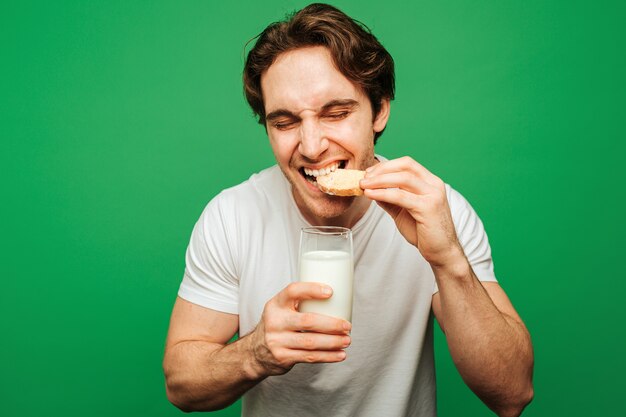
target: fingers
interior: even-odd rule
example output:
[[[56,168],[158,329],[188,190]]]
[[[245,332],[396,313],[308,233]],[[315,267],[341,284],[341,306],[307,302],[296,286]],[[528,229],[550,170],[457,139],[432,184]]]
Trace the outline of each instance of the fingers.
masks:
[[[298,363],[331,363],[345,361],[346,355],[344,349],[350,345],[351,341],[350,337],[346,335],[330,335],[307,332],[279,331],[270,331],[264,328],[263,320],[254,331],[252,351],[255,359],[268,375],[278,375],[286,372]]]
[[[440,199],[445,198],[445,185],[443,181],[431,173],[419,163],[408,157],[382,162],[369,168],[365,177],[360,183],[366,197],[389,205],[383,206],[388,212],[392,210],[390,205],[395,205],[406,209],[415,210],[433,203],[438,204]]]
[[[398,188],[383,188],[379,189],[365,189],[363,194],[367,197],[379,203],[387,203],[387,205],[381,205],[381,207],[387,211],[393,217],[398,208],[404,208],[413,211],[419,212],[423,202],[420,197],[410,191],[406,191]]]
[[[290,284],[276,296],[276,302],[282,307],[295,307],[295,306],[299,300],[314,299],[328,299],[332,294],[332,289],[330,286],[318,283],[310,282],[295,282]]]
[[[346,352],[342,350],[329,351],[315,350],[303,350],[283,349],[276,354],[283,362],[291,364],[302,363],[334,363],[343,361],[346,357]]]
[[[283,346],[289,349],[312,351],[333,351],[347,348],[351,343],[351,338],[347,335],[333,335],[309,332],[294,332],[289,334]]]
[[[416,194],[427,194],[433,192],[433,186],[419,177],[415,173],[408,171],[395,171],[385,173],[373,174],[361,180],[360,185],[364,190],[371,189],[386,189],[397,188]]]
[[[366,177],[375,176],[393,172],[409,172],[417,176],[423,180],[429,182],[432,180],[437,179],[437,177],[416,161],[406,155],[405,157],[382,162],[372,166],[366,170]]]
[[[366,170],[368,174],[372,174],[379,175],[384,173],[400,171],[410,171],[422,177],[426,177],[433,174],[422,165],[413,159],[407,156],[399,158],[381,162],[371,167]]]
[[[285,332],[280,334],[275,334],[269,335],[268,347],[276,361],[284,366],[289,367],[296,363],[327,363],[343,361],[346,357],[345,349],[351,345],[351,338],[346,335],[331,335],[308,332]]]
[[[308,299],[321,299],[328,298],[332,292],[328,286],[319,283],[297,282],[289,285],[266,304],[259,324],[254,331],[255,337],[255,346],[252,350],[255,354],[256,359],[267,371],[271,375],[284,373],[297,363],[303,362],[312,363],[323,363],[340,362],[346,358],[346,353],[342,350],[350,345],[351,340],[348,334],[351,329],[351,324],[343,319],[314,313],[301,313],[296,310],[297,303],[301,300]]]
[[[338,318],[320,314],[312,313],[306,313],[292,312],[288,317],[286,327],[287,330],[296,331],[302,331],[322,333],[339,335],[342,334],[347,334],[351,329],[351,325],[348,321]]]
[[[301,300],[312,299],[328,299],[332,294],[332,289],[328,286],[320,283],[308,282],[295,282],[290,284],[269,301],[266,307],[264,316],[266,321],[265,325],[269,331],[274,331],[278,332],[287,331],[304,331],[331,334],[337,335],[346,334],[351,330],[351,323],[342,319],[325,315],[313,313],[301,313],[297,311],[297,305]]]

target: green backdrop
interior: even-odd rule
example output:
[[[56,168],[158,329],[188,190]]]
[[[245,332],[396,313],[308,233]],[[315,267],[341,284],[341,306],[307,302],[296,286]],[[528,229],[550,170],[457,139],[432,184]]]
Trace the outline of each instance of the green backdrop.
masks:
[[[1,76],[0,138],[2,254],[0,415],[7,416],[170,416],[182,414],[166,401],[161,362],[169,316],[184,267],[184,253],[191,230],[204,205],[218,192],[274,162],[263,129],[257,125],[244,101],[240,82],[244,44],[270,22],[307,3],[283,1],[248,2],[4,1],[0,7]],[[536,353],[535,396],[526,416],[562,416],[619,415],[625,364],[623,250],[626,110],[626,6],[621,1],[345,1],[334,4],[370,26],[397,62],[397,99],[393,104],[391,121],[376,150],[389,158],[411,155],[463,193],[480,213],[491,239],[497,276],[532,333]],[[440,330],[436,336],[440,416],[483,416],[491,413],[473,396],[456,373]],[[239,404],[213,415],[238,416]]]

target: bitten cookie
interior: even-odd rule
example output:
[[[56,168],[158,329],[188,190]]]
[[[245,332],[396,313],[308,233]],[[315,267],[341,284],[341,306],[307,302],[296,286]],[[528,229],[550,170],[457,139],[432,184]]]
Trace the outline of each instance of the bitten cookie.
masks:
[[[319,176],[316,179],[318,187],[324,192],[328,194],[340,196],[356,196],[363,195],[363,190],[359,187],[359,182],[365,175],[365,171],[345,169],[339,169],[337,170],[325,175]]]

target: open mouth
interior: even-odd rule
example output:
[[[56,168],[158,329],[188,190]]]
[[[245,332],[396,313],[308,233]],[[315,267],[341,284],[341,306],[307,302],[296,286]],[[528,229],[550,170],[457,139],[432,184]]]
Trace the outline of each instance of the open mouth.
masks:
[[[316,178],[321,175],[325,175],[338,169],[344,169],[346,165],[347,161],[338,161],[333,163],[322,169],[316,170],[311,169],[302,167],[299,171],[304,178],[308,181],[314,185],[318,185],[317,184]]]

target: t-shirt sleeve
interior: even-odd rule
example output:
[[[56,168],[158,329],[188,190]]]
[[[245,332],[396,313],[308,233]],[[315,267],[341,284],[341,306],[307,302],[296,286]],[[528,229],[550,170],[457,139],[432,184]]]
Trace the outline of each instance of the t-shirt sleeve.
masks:
[[[178,296],[190,302],[219,311],[238,315],[238,298],[239,282],[234,261],[236,257],[227,237],[235,235],[232,229],[223,213],[228,209],[224,207],[219,195],[209,203],[194,226],[186,253],[186,266],[182,282],[179,289]]]
[[[496,282],[497,280],[495,276],[489,241],[482,222],[467,200],[458,192],[446,184],[446,192],[457,236],[464,250],[466,256],[475,274],[480,281],[485,281]],[[434,293],[438,292],[438,288],[435,281],[434,288]]]

